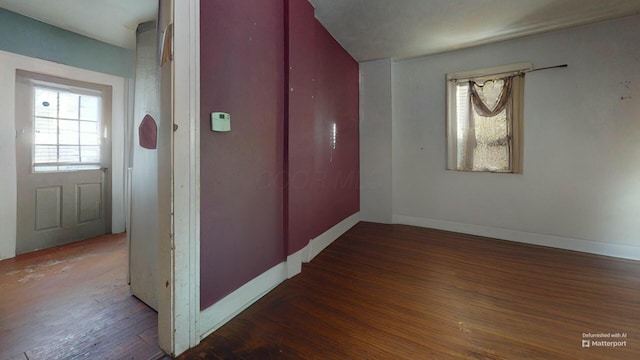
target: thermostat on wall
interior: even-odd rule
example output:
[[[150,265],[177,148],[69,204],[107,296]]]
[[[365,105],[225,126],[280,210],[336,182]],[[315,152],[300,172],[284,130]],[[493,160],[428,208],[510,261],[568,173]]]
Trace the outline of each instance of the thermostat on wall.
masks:
[[[230,131],[230,114],[222,112],[211,112],[211,130],[218,132],[226,132]]]

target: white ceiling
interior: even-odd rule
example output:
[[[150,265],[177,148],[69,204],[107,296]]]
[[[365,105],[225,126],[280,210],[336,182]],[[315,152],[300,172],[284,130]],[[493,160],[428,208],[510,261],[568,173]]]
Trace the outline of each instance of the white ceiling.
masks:
[[[358,61],[364,61],[389,57],[400,59],[430,54],[483,44],[607,19],[640,13],[640,0],[309,0],[314,5],[316,17],[349,53]]]
[[[135,49],[135,32],[138,24],[156,19],[158,0],[25,0],[0,0],[0,7],[82,35],[118,46],[131,49]]]
[[[517,37],[628,15],[640,13],[640,0],[310,0],[315,8],[317,18],[349,53],[358,61],[391,57],[401,59],[447,51]],[[157,0],[0,0],[0,7],[96,39],[119,46],[133,49],[135,45],[135,30],[138,24],[156,18]]]

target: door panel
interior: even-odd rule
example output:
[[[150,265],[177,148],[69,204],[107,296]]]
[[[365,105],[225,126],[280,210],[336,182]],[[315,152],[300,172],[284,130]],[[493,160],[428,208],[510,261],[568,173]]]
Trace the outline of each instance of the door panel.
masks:
[[[62,202],[61,200],[62,186],[55,186],[53,187],[35,188],[36,196],[35,230],[40,231],[60,228],[62,224],[61,220],[62,210]]]
[[[160,282],[158,275],[159,223],[158,190],[158,149],[141,147],[140,137],[145,135],[145,129],[141,127],[144,117],[150,116],[156,123],[156,129],[162,124],[160,115],[159,78],[157,55],[157,34],[155,22],[139,24],[137,31],[135,87],[134,91],[134,114],[130,131],[133,136],[131,140],[131,169],[130,222],[128,231],[129,243],[129,251],[130,285],[132,294],[152,308],[157,310],[158,300],[158,290]]]
[[[78,213],[78,223],[83,224],[88,222],[100,220],[102,217],[102,183],[93,183],[91,184],[81,184],[77,185]]]
[[[109,198],[107,172],[110,165],[110,142],[104,138],[110,123],[111,87],[74,81],[38,74],[19,71],[16,79],[16,105],[18,200],[17,211],[18,215],[16,249],[18,254],[65,244],[105,234],[110,227],[108,215],[108,203],[103,200]],[[46,122],[53,125],[46,130],[51,132],[43,135],[42,127],[34,127],[34,113],[35,105],[34,86],[46,86],[59,90],[61,99],[63,93],[88,90],[95,94],[102,93],[102,103],[100,129],[96,130],[94,124],[93,137],[99,137],[101,161],[92,165],[92,169],[74,170],[66,165],[48,165],[37,170],[34,166],[34,142],[37,136],[57,143],[48,147],[56,150],[45,156],[62,158],[61,152],[70,150],[82,153],[83,130],[74,131],[77,136],[77,144],[72,146],[63,146],[62,139],[69,139],[71,133],[67,129],[73,121],[60,119],[70,117],[68,108],[65,114],[50,115]],[[78,115],[79,119],[75,121],[77,129],[90,128],[81,120],[83,115]],[[50,104],[51,100],[47,99],[41,104],[57,113],[57,106]],[[77,108],[79,114],[86,110],[79,101]],[[85,148],[92,148],[91,156],[95,157],[94,144]],[[38,121],[42,121],[42,114],[38,113]],[[61,169],[65,171],[53,171]]]

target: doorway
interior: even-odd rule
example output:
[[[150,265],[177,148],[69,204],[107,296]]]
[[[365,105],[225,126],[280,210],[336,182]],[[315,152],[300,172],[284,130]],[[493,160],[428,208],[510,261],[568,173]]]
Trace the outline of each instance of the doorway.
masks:
[[[22,253],[51,246],[56,246],[83,238],[112,232],[121,234],[125,229],[125,203],[124,199],[126,120],[129,113],[129,93],[133,91],[132,82],[123,77],[99,73],[14,54],[0,52],[0,80],[4,100],[0,100],[0,104],[11,121],[7,132],[11,134],[11,153],[13,160],[8,165],[8,177],[22,165],[26,176],[47,177],[42,183],[32,184],[32,199],[28,200],[18,196],[18,188],[22,188],[25,181],[17,176],[11,190],[7,192],[7,202],[16,212],[16,216],[8,219],[7,232],[1,241],[11,241],[15,247],[7,250],[8,258],[16,254],[15,249]],[[61,147],[76,146],[76,153],[83,152],[85,156],[98,141],[80,137],[76,143],[63,142],[54,144],[34,142],[36,117],[56,124],[56,132],[48,137],[72,137],[67,130],[73,120],[78,130],[75,135],[82,137],[82,133],[91,133],[87,128],[94,125],[93,133],[103,139],[108,139],[111,146],[100,150],[101,156],[86,157],[78,155],[77,161],[71,161],[65,158],[58,159]],[[55,276],[67,276],[71,272],[61,264],[67,260],[52,254],[57,248],[46,252],[47,260],[42,263],[28,265],[23,271],[33,271],[27,279],[32,288],[49,289],[56,293],[15,302],[19,305],[39,299],[45,308],[59,295],[75,293],[81,289],[80,281],[68,283],[69,288],[60,288],[48,282],[48,276],[41,277],[37,269],[55,268],[61,272]],[[17,209],[24,204],[32,204],[31,219],[24,222],[31,224],[32,230],[49,233],[65,229],[70,222],[75,226],[99,225],[93,227],[97,232],[84,232],[81,238],[72,238],[62,234],[56,235],[52,241],[45,240],[31,247],[21,245],[18,240],[18,223],[22,221]],[[72,120],[70,115],[59,116],[43,115],[45,111],[61,105],[61,98],[76,98],[79,108],[92,102],[103,102],[111,113],[112,123],[95,121],[96,116],[82,116]],[[59,318],[43,319],[41,326],[51,323],[62,323],[72,318],[80,324],[92,317],[83,318],[80,311],[73,313],[74,309],[56,314]],[[36,145],[55,149],[56,161],[34,161]],[[103,283],[100,289],[91,288],[86,295],[94,295],[117,285],[113,283]],[[149,332],[135,334],[157,342],[157,326]],[[7,263],[42,255],[41,251],[9,259]],[[16,123],[16,117],[30,121],[29,127],[23,127]],[[69,214],[63,214],[65,204],[78,207]],[[27,103],[24,117],[17,105],[22,101]],[[24,276],[14,279],[18,285],[25,285]],[[117,284],[128,288],[126,276]],[[102,299],[90,297],[88,303],[100,303]],[[67,245],[82,248],[85,241]],[[23,128],[25,134],[32,134],[27,138],[19,139]],[[94,177],[76,179],[77,173]],[[127,251],[122,269],[127,272]],[[96,260],[97,257],[81,255],[83,259]],[[78,297],[68,298],[70,304],[75,304]],[[49,179],[48,176],[63,177],[67,179]],[[70,185],[55,182],[71,180]],[[36,312],[26,312],[28,316],[36,316]],[[64,199],[70,192],[75,198]],[[125,241],[115,240],[127,248]],[[88,330],[87,339],[94,335]],[[27,144],[20,150],[23,140]],[[129,300],[134,300],[127,291]],[[5,355],[2,349],[0,359]],[[153,319],[157,323],[157,313]],[[16,197],[11,199],[13,191]],[[139,312],[140,307],[134,306]],[[87,315],[95,314],[89,311]]]
[[[179,352],[198,343],[200,333],[196,325],[199,312],[197,286],[197,275],[198,251],[195,221],[197,217],[196,164],[195,138],[190,130],[196,125],[199,112],[197,107],[198,93],[196,76],[198,41],[193,37],[198,35],[198,1],[177,2],[161,0],[164,9],[160,28],[166,48],[180,54],[174,61],[172,51],[167,52],[168,60],[162,68],[162,98],[162,113],[167,121],[158,130],[158,142],[166,144],[158,154],[161,166],[158,187],[162,194],[158,200],[162,214],[161,219],[159,262],[161,286],[158,298],[160,345],[168,352]],[[124,232],[127,209],[125,205],[125,182],[127,167],[124,162],[128,155],[120,153],[129,139],[123,119],[133,112],[131,95],[133,84],[124,74],[119,77],[61,65],[55,58],[52,62],[0,51],[0,94],[0,105],[5,115],[0,121],[8,130],[0,133],[0,161],[7,166],[8,173],[0,178],[0,190],[6,195],[4,204],[0,206],[0,224],[5,234],[0,241],[0,259],[15,257],[15,246],[17,215],[17,188],[14,117],[15,97],[15,77],[17,69],[96,83],[106,84],[112,87],[113,102],[111,132],[112,145],[111,186],[112,195],[111,212],[111,228],[113,233]],[[72,48],[75,55],[84,58],[83,52]],[[177,42],[171,43],[171,34],[176,34]],[[177,26],[172,29],[170,25],[175,17]],[[105,61],[99,59],[93,63],[105,65]],[[173,198],[180,198],[180,202],[174,203]],[[173,118],[174,113],[182,115]]]
[[[102,330],[115,328],[101,326],[123,314],[134,315],[121,318],[119,324],[135,334],[135,349],[148,348],[155,341],[153,352],[157,350],[157,314],[130,295],[127,283],[127,252],[126,235],[101,235],[107,233],[122,233],[125,228],[124,205],[124,201],[117,205],[118,199],[124,197],[124,165],[123,152],[127,92],[126,79],[13,54],[0,53],[0,61],[3,65],[0,78],[6,101],[2,105],[16,130],[13,151],[14,164],[7,169],[8,176],[16,171],[16,180],[13,190],[6,193],[8,203],[12,203],[16,212],[28,213],[28,220],[16,215],[14,224],[17,236],[12,236],[9,227],[2,229],[8,232],[0,241],[11,241],[21,255],[0,262],[0,283],[7,296],[2,297],[1,328],[2,340],[11,342],[0,345],[0,359],[10,351],[21,357],[38,358],[37,354],[54,353],[74,342],[76,350],[92,341],[104,342]],[[20,222],[26,223],[27,230],[45,233],[49,238],[21,243]],[[80,227],[80,238],[75,238],[74,227]],[[101,109],[92,115],[86,112],[87,108]],[[86,324],[85,331],[78,332],[77,324]],[[27,201],[19,192],[33,194]],[[12,191],[16,193],[16,202],[10,201]],[[39,147],[55,151],[39,153]],[[115,346],[119,342],[115,340],[103,346]],[[20,210],[24,205],[32,205],[32,209]],[[87,236],[93,239],[78,242]],[[80,114],[74,119],[71,112]],[[100,143],[99,155],[95,148]],[[45,247],[50,249],[30,252]],[[74,210],[64,213],[66,207]]]
[[[111,230],[110,212],[111,186],[111,143],[110,136],[112,90],[110,86],[77,81],[53,76],[18,70],[16,74],[16,160],[18,215],[16,245],[16,254],[54,247],[105,234]]]

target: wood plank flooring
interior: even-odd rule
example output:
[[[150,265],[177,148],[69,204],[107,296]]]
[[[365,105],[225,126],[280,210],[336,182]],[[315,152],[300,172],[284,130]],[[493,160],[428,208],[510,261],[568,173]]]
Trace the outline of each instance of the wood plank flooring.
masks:
[[[310,263],[304,265],[302,274],[286,281],[179,359],[498,359],[640,359],[640,262],[630,261],[406,226],[360,223],[331,245]],[[618,347],[595,346],[583,347],[582,340],[618,341]],[[627,334],[624,338],[583,338],[583,333]]]
[[[165,355],[157,345],[157,313],[131,295],[127,283],[127,255],[126,234],[104,236],[60,247],[27,254],[0,262],[0,360],[73,359],[156,359]]]

